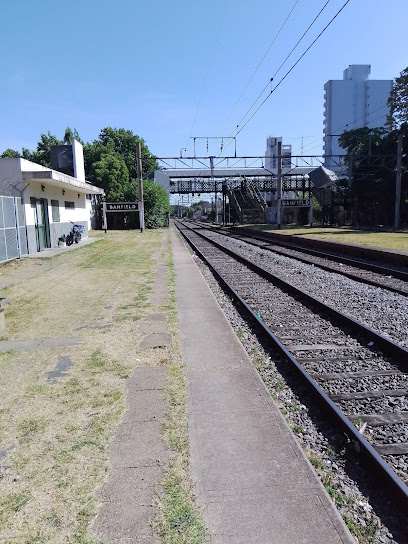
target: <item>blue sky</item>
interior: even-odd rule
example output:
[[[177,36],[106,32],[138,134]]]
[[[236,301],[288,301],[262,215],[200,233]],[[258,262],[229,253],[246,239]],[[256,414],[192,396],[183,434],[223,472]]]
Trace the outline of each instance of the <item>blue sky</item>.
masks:
[[[326,1],[320,0],[290,0],[226,0],[186,1],[74,0],[64,3],[53,0],[13,0],[2,5],[2,30],[0,37],[0,152],[9,147],[20,150],[22,146],[34,149],[40,134],[49,130],[61,138],[67,125],[77,129],[83,140],[90,141],[97,138],[100,130],[106,126],[130,129],[144,138],[151,151],[158,156],[178,156],[182,148],[188,147],[188,154],[193,151],[190,136],[229,136]],[[407,30],[408,4],[407,0],[352,0],[238,136],[237,143],[238,155],[263,155],[267,136],[281,136],[299,153],[303,136],[305,154],[308,142],[312,153],[320,153],[323,124],[323,84],[330,79],[342,79],[343,70],[350,64],[372,64],[371,79],[394,79],[408,64]],[[331,0],[322,14],[274,80],[278,82],[343,4],[346,0]],[[293,11],[224,127],[223,124],[294,5]],[[197,155],[207,155],[206,147],[197,145]],[[219,145],[212,145],[208,154],[219,154]]]

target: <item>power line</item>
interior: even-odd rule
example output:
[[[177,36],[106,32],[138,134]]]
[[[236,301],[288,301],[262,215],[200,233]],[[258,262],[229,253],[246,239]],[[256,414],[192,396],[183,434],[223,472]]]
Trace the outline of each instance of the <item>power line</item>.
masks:
[[[210,70],[215,53],[219,37],[221,32],[221,28],[227,11],[228,5],[228,0],[225,0],[224,10],[219,26],[216,38],[214,44],[207,71],[203,84],[200,96],[195,114],[192,125],[190,131],[189,138],[186,147],[188,147],[197,117],[198,113],[201,103],[207,81]]]
[[[256,114],[266,101],[270,98],[273,93],[281,84],[292,71],[300,61],[317,41],[327,29],[334,21],[350,1],[351,0],[347,0],[343,5],[318,35],[309,46],[292,66],[280,80],[271,91],[251,116],[241,128],[236,132],[235,136],[239,134]],[[238,123],[237,128],[240,127]],[[240,122],[242,122],[242,118]]]
[[[237,106],[257,72],[260,67],[274,44],[279,35],[283,29],[295,8],[299,1],[300,0],[296,0],[289,13],[282,24],[259,63],[250,78],[233,107],[218,132],[217,137],[222,130]]]
[[[314,149],[320,145],[319,144],[311,148],[310,146],[319,141],[328,137],[335,136],[337,132],[346,128],[351,124],[353,124],[358,121],[368,116],[364,115],[358,118],[357,118],[334,130],[331,134],[327,134],[322,137],[320,137],[306,145],[307,149],[303,150],[307,152],[309,149]],[[379,107],[372,111],[368,114],[370,115],[388,106],[387,104]],[[388,114],[384,114],[374,119],[367,122],[371,123],[387,115]],[[296,153],[300,148],[294,151]]]
[[[326,2],[319,12],[315,17],[301,37],[297,42],[285,59],[278,68],[275,72],[270,80],[262,90],[251,106],[247,111],[243,117],[240,122],[242,122],[258,101],[259,99],[267,88],[293,53],[297,47],[306,35],[331,0],[327,0]]]

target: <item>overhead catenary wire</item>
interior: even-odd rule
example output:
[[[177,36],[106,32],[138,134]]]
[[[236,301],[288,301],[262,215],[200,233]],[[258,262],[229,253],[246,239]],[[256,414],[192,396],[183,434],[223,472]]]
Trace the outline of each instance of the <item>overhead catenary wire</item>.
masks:
[[[321,144],[311,147],[315,142],[319,142],[324,139],[328,137],[332,137],[341,130],[345,129],[351,124],[353,124],[358,121],[368,116],[364,115],[358,118],[357,118],[334,130],[331,134],[327,134],[314,140],[306,145],[304,151],[308,152],[307,151],[311,149],[314,149]],[[388,104],[385,104],[371,111],[368,115],[370,115],[384,108],[388,107]],[[388,114],[384,114],[368,122],[371,123],[387,115]],[[295,152],[299,151],[299,147]]]
[[[243,118],[244,119],[248,114],[273,80],[290,57],[304,38],[316,21],[320,16],[331,0],[327,0],[323,6],[305,31],[273,75],[256,99],[249,110],[246,113]],[[222,130],[246,90],[249,84],[269,50],[274,43],[273,41],[270,47],[248,83],[244,90],[241,94],[230,113],[224,122],[218,133]],[[279,34],[289,17],[293,10],[296,5],[295,4],[280,29],[277,35],[275,36],[274,41]],[[229,147],[230,143],[225,146],[225,149]]]
[[[388,114],[384,114],[376,118],[369,122],[373,122],[386,116]],[[318,146],[319,148],[321,144],[317,144],[317,145],[305,151],[312,151],[312,150],[317,148]],[[331,134],[333,135],[327,135],[330,136],[335,136],[335,134]],[[375,128],[382,128],[380,127],[372,127]],[[361,128],[365,128],[363,127],[358,127]]]
[[[287,61],[293,53],[309,31],[314,24],[320,16],[331,0],[327,0],[323,6],[300,38],[296,43],[290,52],[278,68],[265,86],[259,94],[249,109],[245,114],[241,120],[242,122],[258,101],[276,76]]]
[[[273,46],[290,17],[299,1],[300,0],[296,0],[294,4],[273,39],[251,76],[240,95],[234,105],[230,112],[223,123],[216,136],[218,136],[226,124],[240,101],[245,93],[251,82]]]
[[[329,27],[339,15],[351,0],[346,0],[346,1],[333,17],[331,19],[318,35],[307,48],[292,66],[274,87],[254,112],[245,123],[241,128],[240,125],[245,118],[247,114],[242,118],[236,127],[236,129],[231,133],[230,137],[238,135],[248,124],[260,109],[272,95],[275,91],[288,76],[301,60]],[[253,103],[250,109],[251,110],[258,99]]]
[[[343,5],[323,29],[302,54],[298,59],[286,73],[274,87],[269,94],[263,101],[251,116],[246,122],[238,131],[236,135],[240,133],[250,121],[256,114],[262,106],[270,97],[297,65],[322,35],[333,22],[350,1],[351,0],[347,0]]]
[[[212,52],[204,80],[199,99],[195,114],[190,131],[188,140],[186,148],[188,148],[197,117],[198,113],[204,93],[204,92],[209,74],[214,57],[220,34],[221,34],[221,29],[227,12],[228,4],[228,0],[225,0],[223,15],[222,15],[218,29]]]

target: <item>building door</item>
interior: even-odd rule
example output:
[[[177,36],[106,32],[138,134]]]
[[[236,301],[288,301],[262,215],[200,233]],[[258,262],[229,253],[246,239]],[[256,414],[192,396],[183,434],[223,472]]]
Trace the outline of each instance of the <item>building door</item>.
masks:
[[[35,227],[36,233],[37,247],[37,251],[41,251],[44,249],[51,247],[50,242],[50,236],[47,199],[42,198],[40,199],[36,199],[35,206],[35,210],[36,222]]]

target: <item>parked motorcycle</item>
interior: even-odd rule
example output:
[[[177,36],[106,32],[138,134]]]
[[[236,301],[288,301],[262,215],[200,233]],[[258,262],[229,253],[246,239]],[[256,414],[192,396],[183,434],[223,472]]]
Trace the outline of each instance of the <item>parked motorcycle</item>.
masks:
[[[82,234],[84,231],[84,227],[85,226],[76,224],[71,221],[72,225],[73,225],[71,230],[69,234],[65,237],[65,242],[67,246],[71,246],[74,242],[77,243],[81,240]]]

